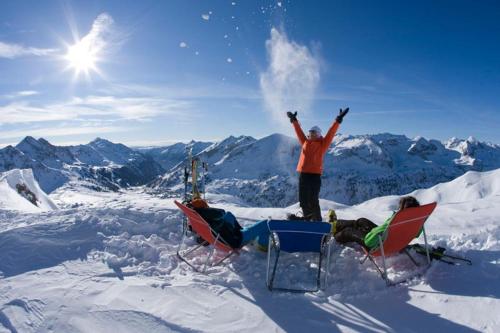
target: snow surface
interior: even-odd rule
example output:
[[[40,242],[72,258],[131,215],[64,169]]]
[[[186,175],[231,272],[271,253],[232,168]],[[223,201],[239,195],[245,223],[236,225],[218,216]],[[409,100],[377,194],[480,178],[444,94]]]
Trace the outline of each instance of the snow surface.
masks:
[[[5,209],[22,211],[27,212],[37,212],[57,209],[56,205],[48,195],[40,189],[38,182],[34,178],[33,173],[31,169],[14,169],[0,174],[0,209]],[[16,185],[25,185],[36,197],[36,206],[17,191]]]
[[[149,195],[140,188],[115,193],[95,192],[72,183],[59,188],[49,196],[62,209],[35,213],[0,209],[0,284],[0,332],[227,332],[327,332],[335,331],[390,332],[498,332],[500,328],[500,224],[500,169],[488,172],[469,172],[456,180],[412,193],[423,203],[438,199],[438,207],[426,224],[430,243],[448,248],[450,252],[473,259],[473,265],[452,266],[436,261],[423,276],[394,287],[387,287],[369,263],[359,264],[362,254],[354,248],[335,246],[332,253],[329,286],[323,292],[300,294],[269,292],[265,285],[266,255],[249,245],[222,266],[210,269],[207,275],[194,272],[176,258],[175,252],[180,240],[182,216],[171,201]],[[321,199],[323,214],[333,207],[340,218],[367,217],[380,224],[397,205],[397,195],[373,199],[355,206],[348,206]],[[249,207],[236,197],[208,193],[208,200],[212,205],[231,210],[245,226],[266,217],[283,218],[286,213],[298,210],[297,204],[284,208]],[[280,283],[298,283],[305,286],[311,283],[313,266],[308,255],[283,255],[286,266],[279,278]],[[405,257],[390,260],[403,276],[414,269]]]

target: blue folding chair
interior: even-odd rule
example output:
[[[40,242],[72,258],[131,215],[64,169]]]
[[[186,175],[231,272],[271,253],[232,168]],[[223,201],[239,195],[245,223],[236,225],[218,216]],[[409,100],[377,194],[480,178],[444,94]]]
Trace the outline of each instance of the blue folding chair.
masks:
[[[324,255],[327,255],[326,271],[324,275],[324,281],[323,288],[326,288],[328,276],[330,257],[331,237],[331,224],[322,222],[291,221],[275,220],[268,220],[268,225],[270,232],[268,250],[266,281],[267,286],[269,290],[278,290],[294,292],[317,292],[321,287],[321,272]],[[274,286],[274,281],[276,274],[281,251],[292,253],[310,252],[319,254],[318,270],[315,289],[296,289],[277,287]],[[271,268],[271,253],[275,253],[275,258]]]

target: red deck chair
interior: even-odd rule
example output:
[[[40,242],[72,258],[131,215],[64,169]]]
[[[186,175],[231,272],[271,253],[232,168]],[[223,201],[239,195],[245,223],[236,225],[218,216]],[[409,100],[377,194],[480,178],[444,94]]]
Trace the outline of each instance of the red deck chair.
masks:
[[[390,256],[404,252],[416,266],[420,266],[412,257],[406,248],[412,240],[419,234],[420,230],[423,231],[428,267],[431,262],[428,247],[424,224],[435,208],[437,204],[435,202],[417,207],[407,208],[396,213],[384,234],[378,235],[379,241],[379,247],[369,250],[363,249],[367,256],[360,262],[363,263],[368,259],[373,263],[382,277],[388,285],[393,285],[404,281],[395,282],[389,279],[387,273],[386,258]],[[382,269],[376,262],[375,257],[382,257]],[[405,279],[406,280],[414,276],[412,276]]]
[[[210,268],[220,264],[234,253],[238,253],[237,249],[232,248],[216,231],[212,229],[208,223],[194,210],[176,201],[173,201],[187,217],[187,223],[184,225],[182,239],[177,251],[177,255],[181,260],[185,262],[196,271],[204,273],[209,265],[210,261]],[[193,260],[188,260],[187,256],[203,246],[207,245],[211,246],[211,249],[204,264],[199,267],[195,266],[191,261]],[[187,229],[188,224],[192,230],[202,238],[205,242],[187,249],[183,250],[187,236],[188,228]],[[212,255],[218,250],[224,252],[225,256],[221,259],[215,262],[211,262]]]

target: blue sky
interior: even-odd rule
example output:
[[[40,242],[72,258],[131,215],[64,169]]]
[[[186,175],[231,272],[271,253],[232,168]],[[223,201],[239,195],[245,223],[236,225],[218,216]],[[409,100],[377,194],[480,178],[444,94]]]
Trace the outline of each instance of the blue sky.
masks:
[[[57,144],[85,143],[98,136],[133,145],[161,144],[191,140],[217,140],[232,134],[261,137],[277,132],[294,135],[284,113],[295,108],[304,127],[317,125],[326,130],[340,108],[348,106],[352,109],[339,131],[346,134],[359,134],[387,132],[445,140],[453,136],[464,138],[471,136],[500,144],[500,3],[492,1],[137,1],[5,1],[0,2],[0,146],[15,143],[27,135],[46,138]]]

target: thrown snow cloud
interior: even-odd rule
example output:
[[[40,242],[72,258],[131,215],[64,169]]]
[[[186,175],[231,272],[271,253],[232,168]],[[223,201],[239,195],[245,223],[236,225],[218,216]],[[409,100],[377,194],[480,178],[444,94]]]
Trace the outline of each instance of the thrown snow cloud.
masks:
[[[179,47],[184,48],[186,48],[187,47],[187,43],[185,42],[180,42],[179,45]]]
[[[260,87],[264,100],[266,110],[270,112],[273,118],[283,124],[286,111],[298,110],[301,115],[307,112],[320,78],[320,62],[306,46],[290,41],[284,32],[280,32],[276,28],[272,28],[271,33],[271,37],[266,42],[269,65],[266,71],[260,74]]]

